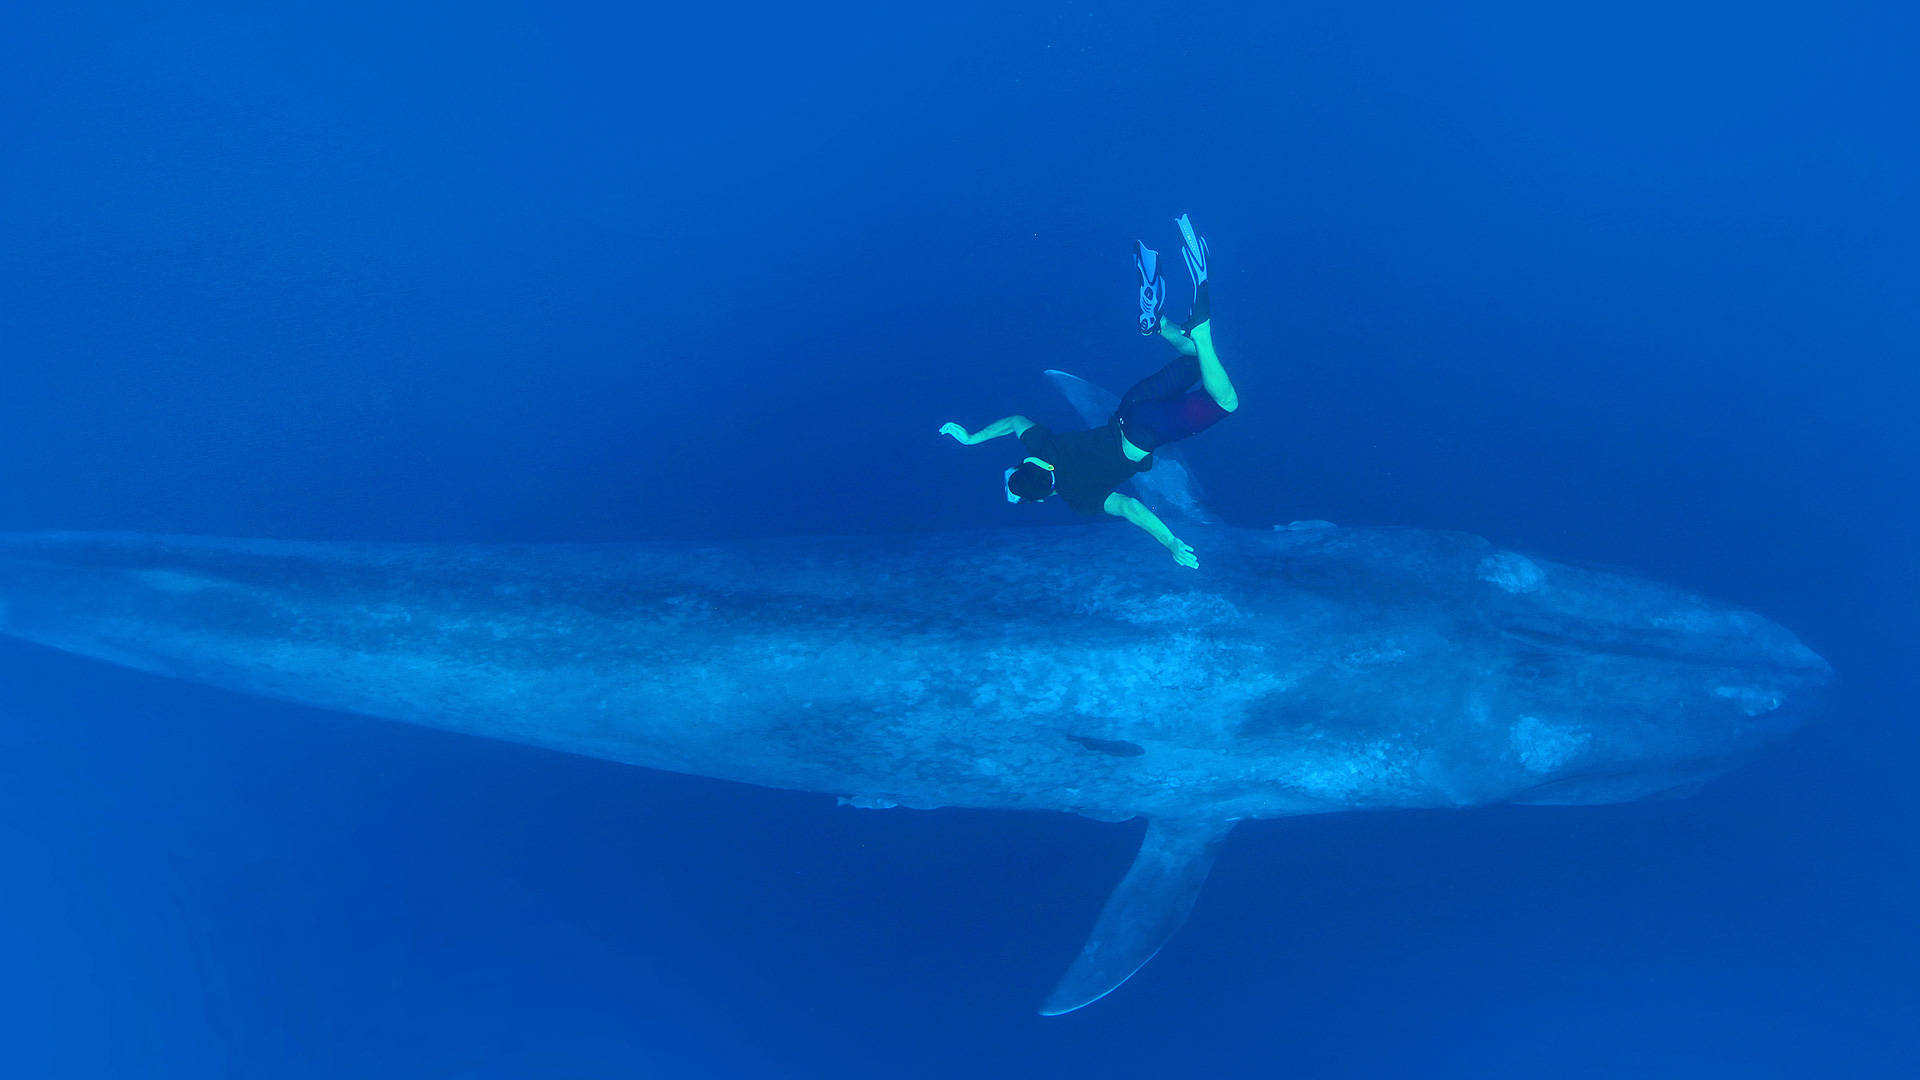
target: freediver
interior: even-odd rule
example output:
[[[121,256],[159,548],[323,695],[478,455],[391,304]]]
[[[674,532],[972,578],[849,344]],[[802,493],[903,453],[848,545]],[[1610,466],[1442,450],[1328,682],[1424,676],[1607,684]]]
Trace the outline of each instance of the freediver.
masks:
[[[1182,255],[1194,283],[1194,302],[1187,322],[1175,325],[1162,314],[1167,291],[1155,251],[1136,240],[1135,263],[1139,276],[1140,333],[1158,334],[1176,349],[1174,361],[1132,386],[1104,427],[1057,434],[1021,415],[1007,416],[971,433],[958,423],[945,423],[938,432],[971,446],[1011,433],[1023,443],[1030,455],[1004,473],[1005,494],[1010,503],[1039,503],[1057,494],[1075,512],[1090,516],[1103,513],[1132,522],[1165,546],[1180,565],[1197,569],[1195,552],[1139,500],[1114,491],[1132,476],[1152,468],[1152,454],[1159,447],[1198,434],[1238,408],[1237,394],[1214,349],[1210,326],[1207,242],[1195,233],[1185,213],[1176,220],[1183,238]]]

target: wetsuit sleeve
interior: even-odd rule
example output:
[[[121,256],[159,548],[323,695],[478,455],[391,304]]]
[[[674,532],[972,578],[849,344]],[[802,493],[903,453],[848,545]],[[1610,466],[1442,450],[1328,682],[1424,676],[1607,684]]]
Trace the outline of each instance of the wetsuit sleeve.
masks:
[[[1035,456],[1051,462],[1053,445],[1052,433],[1043,425],[1035,423],[1018,437],[1031,456]]]

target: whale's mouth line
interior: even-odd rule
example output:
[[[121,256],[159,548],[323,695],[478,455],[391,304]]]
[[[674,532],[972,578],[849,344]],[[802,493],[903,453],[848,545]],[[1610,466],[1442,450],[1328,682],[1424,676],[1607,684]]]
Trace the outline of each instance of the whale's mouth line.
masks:
[[[1587,657],[1612,656],[1640,660],[1653,660],[1776,678],[1823,679],[1831,672],[1829,666],[1814,654],[1787,659],[1777,655],[1755,653],[1744,639],[1720,637],[1691,639],[1674,631],[1623,627],[1594,622],[1582,623],[1566,630],[1518,622],[1500,622],[1495,629],[1508,639],[1563,655]]]
[[[1598,786],[1635,785],[1645,788],[1636,794],[1637,799],[1681,798],[1692,794],[1711,780],[1729,771],[1741,760],[1740,755],[1702,755],[1669,763],[1663,776],[1646,783],[1644,771],[1630,767],[1589,769],[1555,777],[1515,793],[1510,800],[1516,803],[1553,805],[1566,802],[1581,803],[1580,793]]]

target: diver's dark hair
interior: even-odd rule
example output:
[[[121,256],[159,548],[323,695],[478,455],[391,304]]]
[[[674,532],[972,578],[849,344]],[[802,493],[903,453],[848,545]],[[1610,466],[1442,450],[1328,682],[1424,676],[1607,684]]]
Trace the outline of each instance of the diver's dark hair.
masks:
[[[1022,462],[1007,480],[1007,487],[1010,493],[1025,501],[1036,501],[1044,499],[1053,493],[1053,481],[1051,472],[1029,462]]]

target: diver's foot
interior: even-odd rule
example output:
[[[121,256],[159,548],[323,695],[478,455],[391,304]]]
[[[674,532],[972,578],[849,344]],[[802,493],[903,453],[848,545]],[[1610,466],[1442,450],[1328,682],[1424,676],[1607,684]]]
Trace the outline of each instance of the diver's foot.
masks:
[[[1186,335],[1191,339],[1196,332],[1205,329],[1210,321],[1210,285],[1203,282],[1196,288],[1194,303],[1185,326]]]

